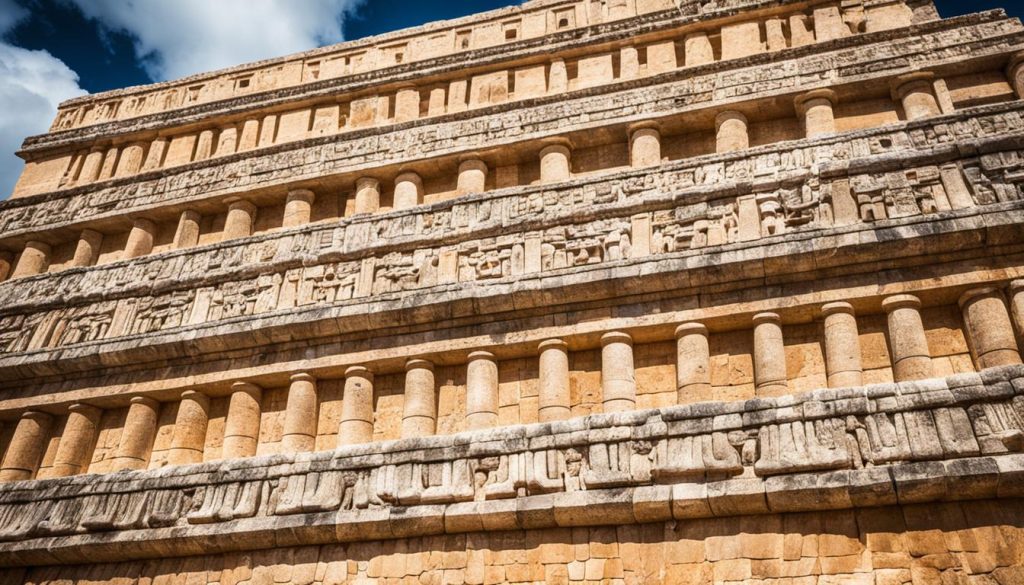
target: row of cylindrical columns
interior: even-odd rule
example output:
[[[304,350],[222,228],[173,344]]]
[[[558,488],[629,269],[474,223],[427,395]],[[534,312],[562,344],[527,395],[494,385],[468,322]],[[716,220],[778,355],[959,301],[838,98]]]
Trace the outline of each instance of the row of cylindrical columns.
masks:
[[[1022,363],[1017,340],[1024,335],[1024,280],[1018,280],[1005,289],[993,286],[971,288],[960,296],[966,339],[979,370]],[[935,374],[918,296],[898,293],[882,299],[894,381],[900,382],[927,379]],[[864,384],[859,330],[854,306],[846,302],[830,302],[821,308],[825,365],[829,387],[856,387]],[[612,331],[601,336],[601,383],[604,413],[632,411],[638,402],[632,336],[624,331]],[[789,392],[782,319],[778,313],[762,312],[752,317],[754,385],[758,396],[779,396]],[[684,323],[676,328],[676,371],[679,402],[712,398],[709,331],[703,323]],[[221,456],[226,459],[255,456],[259,444],[263,390],[251,382],[240,381],[231,385]],[[38,475],[40,479],[76,475],[87,469],[98,434],[101,411],[92,405],[72,404],[52,464]],[[558,338],[539,343],[538,418],[541,423],[571,418],[569,345]],[[296,453],[316,450],[319,402],[316,379],[306,372],[291,376],[284,419],[281,453]],[[0,467],[0,483],[28,479],[35,475],[48,444],[54,417],[44,412],[28,411],[20,419]],[[407,438],[430,436],[436,432],[438,405],[433,362],[418,358],[407,361],[401,436]],[[353,366],[346,371],[337,444],[341,446],[371,442],[374,435],[374,375],[367,367]],[[154,443],[161,405],[149,397],[132,398],[111,463],[112,471],[145,469]],[[475,430],[498,426],[499,370],[496,356],[487,350],[470,353],[466,368],[466,429]],[[211,399],[198,391],[187,391],[181,395],[168,455],[171,466],[203,462]]]
[[[917,120],[941,114],[952,102],[940,100],[936,87],[941,83],[932,73],[922,72],[898,77],[892,83],[892,96],[901,106],[907,120]],[[803,122],[806,138],[817,138],[837,132],[835,113],[838,97],[833,90],[819,89],[798,96],[795,101],[797,112]],[[645,122],[630,126],[628,132],[630,163],[635,169],[658,165],[662,159],[662,136],[657,122]],[[751,144],[749,120],[740,110],[721,111],[715,118],[716,153],[728,153],[749,148]],[[540,152],[540,179],[542,184],[558,183],[572,178],[572,151],[568,140],[552,139]],[[16,264],[10,268],[11,260],[0,257],[0,279],[25,277],[46,272],[51,252],[49,244],[39,241],[29,241]],[[228,201],[229,208],[223,234],[224,239],[242,238],[252,234],[257,207],[245,200],[234,197]],[[424,203],[423,178],[415,172],[404,169],[395,179],[393,209],[407,209]],[[488,165],[474,154],[462,159],[458,168],[457,193],[464,194],[483,192],[487,185]],[[284,227],[295,227],[311,221],[314,194],[305,188],[289,191],[284,214]],[[123,257],[130,259],[152,253],[156,227],[150,219],[140,218],[134,222]],[[355,214],[372,213],[381,208],[381,183],[377,178],[363,177],[356,181]],[[962,178],[947,165],[943,172],[943,182],[953,209],[973,206],[973,201]],[[196,245],[199,237],[199,213],[187,209],[182,213],[174,240],[175,249]],[[102,234],[87,229],[82,235],[71,266],[88,266],[97,260]],[[1024,90],[1024,57],[1014,59],[1008,70],[1012,84],[1020,96]],[[95,163],[103,153],[97,152],[87,157],[86,164]]]

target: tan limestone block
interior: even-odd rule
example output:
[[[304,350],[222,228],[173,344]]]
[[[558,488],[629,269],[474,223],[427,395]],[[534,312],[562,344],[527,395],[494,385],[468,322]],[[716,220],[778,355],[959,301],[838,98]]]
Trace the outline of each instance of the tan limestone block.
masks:
[[[540,153],[540,175],[542,184],[551,184],[569,180],[571,177],[571,164],[570,162],[571,152],[568,146],[564,144],[552,144],[542,149]]]
[[[437,394],[434,369],[434,365],[427,360],[415,359],[408,361],[406,365],[405,388],[401,433],[401,438],[416,438],[430,436],[435,433],[438,413]]]
[[[99,257],[103,240],[103,234],[97,231],[89,229],[85,229],[80,234],[71,265],[77,267],[83,267],[95,265]]]
[[[111,463],[111,470],[115,472],[122,470],[140,470],[146,468],[156,435],[160,403],[148,397],[134,397],[131,402],[115,455]]]
[[[374,429],[374,412],[373,408],[374,392],[374,374],[364,367],[360,366],[354,366],[347,369],[345,373],[345,381],[341,420],[339,428],[338,445],[342,446],[366,443],[372,441]]]
[[[656,125],[648,123],[631,126],[629,130],[630,164],[634,168],[645,168],[659,165],[662,160],[661,133]]]
[[[714,53],[713,48],[707,33],[703,31],[687,34],[684,40],[685,66],[692,67],[706,64],[714,62]]]
[[[709,336],[707,327],[699,323],[687,323],[679,326],[675,331],[676,341],[676,383],[678,395],[678,403],[682,404],[694,402],[693,397],[699,397],[698,401],[708,396],[711,391],[711,370]]]
[[[719,114],[716,118],[716,128],[717,144],[716,153],[727,153],[745,149],[749,147],[748,122],[746,116],[738,112],[732,111],[727,111]]]
[[[288,454],[314,451],[316,444],[319,398],[317,390],[317,379],[304,372],[291,376],[284,416],[283,431],[281,452]]]
[[[779,396],[788,393],[786,356],[786,351],[783,338],[781,317],[774,313],[760,313],[753,318],[754,328],[754,344],[753,355],[755,380],[758,396]]]
[[[823,6],[815,7],[813,11],[813,18],[815,33],[815,38],[817,42],[824,42],[845,37],[851,34],[850,30],[845,23],[838,3]]]
[[[215,144],[215,132],[211,128],[200,132],[197,139],[193,156],[191,161],[200,161],[208,159],[213,155]]]
[[[901,103],[907,120],[912,121],[940,115],[941,111],[938,101],[934,93],[933,81],[935,76],[930,73],[924,72],[901,76],[892,82],[892,94],[894,99]]]
[[[203,459],[209,423],[210,401],[206,395],[195,391],[187,391],[182,394],[175,421],[170,451],[167,456],[168,464],[173,465],[181,465],[201,463]]]
[[[263,391],[259,386],[245,382],[236,382],[232,385],[227,414],[224,423],[222,451],[222,459],[236,459],[256,456],[261,422],[261,406]]]
[[[182,249],[192,247],[199,243],[200,233],[200,224],[202,217],[197,211],[191,210],[183,210],[180,216],[178,224],[172,245],[174,249]]]
[[[114,176],[117,177],[124,177],[133,175],[137,173],[141,170],[145,158],[146,146],[144,143],[132,143],[123,148],[119,158]]]
[[[567,345],[563,340],[554,339],[542,342],[539,347],[539,375],[538,418],[539,422],[550,422],[569,419],[571,415],[571,398],[569,376],[569,358]]]
[[[632,410],[636,407],[637,393],[632,338],[629,334],[622,332],[611,332],[603,335],[601,339],[602,348],[601,357],[601,384],[603,408],[604,413],[620,412]]]
[[[49,266],[51,252],[52,252],[50,245],[39,241],[28,241],[25,246],[10,277],[12,280],[25,277],[37,275],[46,271]]]
[[[124,259],[131,259],[149,255],[153,250],[154,242],[156,235],[156,225],[152,220],[140,218],[136,219],[130,232],[127,241],[124,252]]]
[[[888,334],[892,358],[894,378],[896,382],[924,379],[933,377],[932,361],[920,312],[921,300],[912,295],[896,295],[883,300],[882,307],[888,316]]]
[[[835,113],[834,109],[838,102],[835,92],[828,90],[815,90],[797,97],[795,103],[798,115],[803,118],[806,138],[812,139],[836,133]]]
[[[468,158],[461,161],[459,166],[457,184],[457,191],[461,194],[466,194],[481,193],[485,191],[488,172],[488,167],[486,163],[480,159],[476,158]]]
[[[90,150],[85,159],[79,175],[79,184],[87,184],[96,181],[99,177],[106,150],[103,146],[93,146]]]
[[[69,407],[69,413],[53,464],[45,478],[53,478],[77,475],[86,471],[90,462],[97,439],[102,411],[95,407],[83,404],[76,404]],[[41,472],[40,479],[44,478]]]
[[[499,391],[498,367],[494,354],[484,351],[472,352],[468,357],[466,380],[466,422],[468,430],[478,430],[496,426],[498,421]]]
[[[238,139],[237,148],[237,152],[244,152],[252,150],[256,148],[259,142],[260,126],[260,121],[257,119],[247,119],[242,124],[242,129]]]
[[[36,411],[27,411],[20,417],[0,467],[0,483],[28,480],[32,478],[37,471],[42,459],[51,431],[53,423],[53,417],[48,414]]]
[[[380,183],[377,179],[369,177],[364,177],[357,180],[356,184],[355,205],[355,214],[374,213],[378,211],[380,207]]]
[[[963,314],[965,330],[976,362],[979,370],[1022,363],[1013,327],[1002,292],[995,288],[986,287],[966,291],[958,301]]]
[[[230,240],[251,236],[255,222],[257,209],[255,205],[248,201],[236,198],[228,199],[229,206],[222,236],[222,240]]]
[[[397,90],[395,101],[395,110],[394,114],[395,122],[400,123],[417,119],[420,115],[420,91],[414,86],[404,86]]]
[[[829,387],[835,388],[844,387],[860,387],[863,382],[863,370],[861,359],[860,337],[854,308],[848,302],[829,303],[821,308],[824,319],[824,338],[826,365]]]
[[[236,153],[238,140],[238,129],[233,125],[222,127],[219,131],[217,143],[215,150],[215,156],[225,156]]]
[[[283,222],[283,227],[288,228],[300,226],[310,223],[312,215],[312,209],[315,199],[315,195],[313,191],[307,189],[291,190],[287,196],[284,213]]]
[[[420,176],[414,172],[404,172],[396,176],[393,201],[393,208],[397,210],[411,208],[423,203],[423,182]]]
[[[722,60],[737,59],[761,53],[765,50],[764,44],[761,39],[760,23],[756,21],[750,21],[724,25],[721,30]]]

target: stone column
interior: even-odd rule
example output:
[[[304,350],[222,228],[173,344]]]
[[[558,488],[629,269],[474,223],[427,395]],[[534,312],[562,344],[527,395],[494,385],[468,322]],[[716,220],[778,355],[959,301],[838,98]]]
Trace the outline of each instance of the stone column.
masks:
[[[1024,53],[1018,53],[1011,58],[1007,73],[1008,79],[1018,99],[1024,99]]]
[[[0,282],[6,280],[11,274],[14,256],[9,252],[0,251]]]
[[[748,124],[747,117],[736,111],[727,111],[719,114],[716,119],[717,153],[726,153],[745,149],[749,147]]]
[[[941,111],[933,89],[933,75],[929,73],[916,73],[897,78],[893,83],[893,98],[901,103],[908,121],[913,121],[939,115]]]
[[[238,142],[237,151],[243,152],[255,149],[258,143],[260,130],[260,121],[257,119],[248,119],[243,122],[241,131]]]
[[[824,320],[825,356],[828,384],[830,388],[851,387],[863,386],[863,372],[858,327],[853,306],[844,302],[836,302],[824,305],[821,310]]]
[[[367,368],[360,366],[352,366],[346,371],[338,445],[342,446],[359,444],[371,442],[373,438],[374,408],[374,396],[373,391],[374,375]]]
[[[975,206],[975,201],[966,182],[962,171],[958,163],[953,162],[940,166],[940,178],[948,200],[952,209],[958,209],[967,208]]]
[[[569,180],[571,177],[571,161],[570,163],[571,152],[569,148],[566,144],[552,144],[542,149],[540,153],[541,162],[540,165],[540,179],[542,184],[547,184],[556,183]]]
[[[119,152],[119,148],[115,146],[111,146],[106,151],[99,172],[98,180],[107,180],[113,177],[115,172],[117,159]]]
[[[478,430],[497,426],[498,420],[499,391],[498,384],[498,367],[494,354],[484,351],[472,352],[468,357],[467,374],[467,430]]]
[[[84,229],[80,234],[71,265],[75,267],[85,267],[94,265],[98,261],[102,243],[104,237],[102,233],[89,229]]]
[[[355,209],[355,214],[370,213],[374,213],[378,211],[380,206],[380,183],[376,178],[365,177],[357,180],[356,184]]]
[[[139,218],[135,221],[128,238],[125,248],[123,259],[132,259],[147,255],[152,253],[157,228],[155,223],[151,220]]]
[[[699,323],[686,323],[678,327],[675,332],[677,343],[677,363],[676,361],[678,402],[685,403],[711,399],[711,390],[709,333],[707,327]]]
[[[658,126],[652,123],[642,123],[631,127],[629,131],[630,157],[630,163],[633,168],[645,168],[659,165],[661,161],[661,136]]]
[[[959,302],[963,315],[965,332],[967,336],[979,370],[1022,363],[1013,327],[1002,292],[992,286],[968,290],[960,297]]]
[[[621,412],[635,409],[636,401],[636,385],[634,365],[632,337],[628,334],[623,332],[611,332],[603,335],[601,339],[602,348],[601,365],[601,380],[603,396],[603,407],[605,413]]]
[[[317,387],[315,378],[307,373],[301,373],[291,376],[286,406],[282,445],[283,453],[313,452],[316,448],[316,442],[319,404]]]
[[[154,170],[162,167],[167,148],[170,142],[169,138],[163,137],[158,137],[150,143],[146,158],[142,168],[143,173]]]
[[[11,275],[11,279],[33,276],[46,272],[49,266],[51,250],[50,245],[39,241],[28,241]]]
[[[193,161],[198,161],[205,160],[211,157],[213,153],[215,145],[214,141],[215,137],[213,129],[207,129],[200,132],[198,136],[193,158]]]
[[[400,87],[397,91],[395,102],[395,122],[399,123],[418,119],[420,115],[420,94],[417,88],[412,85]]]
[[[753,318],[754,330],[754,338],[753,357],[756,393],[758,397],[779,396],[788,394],[786,360],[781,318],[777,313],[760,313]]]
[[[19,419],[9,446],[0,465],[0,483],[28,480],[32,478],[37,471],[47,447],[53,421],[53,417],[46,413],[35,411],[27,411]]]
[[[834,107],[838,102],[835,92],[828,90],[814,90],[798,97],[795,101],[798,115],[802,117],[804,124],[806,138],[812,139],[836,133]]]
[[[539,346],[539,422],[544,423],[565,420],[571,417],[571,405],[568,346],[563,340],[554,339],[542,342]]]
[[[229,207],[223,233],[223,240],[228,240],[247,237],[252,234],[254,222],[257,210],[256,206],[250,202],[242,199],[233,198],[228,200]]]
[[[59,442],[52,467],[44,473],[39,474],[40,479],[67,477],[81,474],[87,469],[90,463],[97,439],[102,411],[98,408],[84,404],[76,404],[69,407],[69,415]]]
[[[191,210],[184,210],[181,214],[176,232],[174,238],[173,245],[174,249],[182,249],[192,247],[198,244],[200,235],[200,224],[202,217],[197,211]]]
[[[118,161],[114,176],[119,178],[136,174],[141,168],[144,161],[145,151],[145,144],[141,143],[133,143],[124,147],[121,152],[121,155]]]
[[[415,438],[432,436],[436,431],[437,403],[434,370],[434,365],[429,361],[417,359],[407,361],[406,368],[404,406],[401,433],[401,438]]]
[[[416,172],[403,172],[396,177],[393,204],[394,210],[407,209],[422,204],[423,198],[423,186],[421,177]]]
[[[259,439],[262,410],[261,412],[262,390],[259,386],[246,382],[235,382],[232,386],[225,426],[222,454],[222,459],[235,459],[251,457],[256,455]]]
[[[96,181],[99,177],[106,151],[106,147],[94,146],[90,150],[85,159],[79,175],[79,184],[84,184]]]
[[[486,183],[488,171],[488,166],[483,160],[476,158],[469,158],[464,160],[460,164],[458,173],[457,187],[458,193],[462,194],[483,193],[486,189]]]
[[[168,465],[185,465],[203,463],[209,420],[210,399],[202,393],[190,390],[182,394],[173,431],[171,448],[168,455]]]
[[[231,125],[220,128],[215,153],[216,156],[224,156],[236,153],[238,138],[238,131],[236,126]]]
[[[151,450],[156,437],[159,409],[159,402],[147,397],[136,397],[131,399],[130,405],[115,455],[111,463],[111,472],[126,470],[142,470],[146,468]]]
[[[684,40],[685,66],[690,67],[711,63],[715,60],[712,46],[709,38],[706,32],[694,32],[686,35]]]
[[[288,193],[284,212],[283,227],[288,228],[300,226],[310,223],[312,215],[312,207],[315,199],[315,195],[313,191],[304,189],[293,190]]]
[[[567,68],[565,62],[562,58],[556,58],[551,61],[549,68],[548,81],[548,95],[562,93],[568,90],[568,77]]]
[[[888,332],[892,356],[894,380],[898,382],[925,379],[933,377],[933,368],[926,336],[920,313],[921,301],[913,295],[895,295],[885,299],[881,306],[888,316]]]
[[[620,61],[620,80],[629,80],[638,78],[640,73],[639,56],[639,50],[634,46],[625,46],[620,49],[619,57]]]
[[[1018,339],[1024,340],[1024,279],[1018,279],[1010,283],[1008,289],[1010,313],[1013,321]]]

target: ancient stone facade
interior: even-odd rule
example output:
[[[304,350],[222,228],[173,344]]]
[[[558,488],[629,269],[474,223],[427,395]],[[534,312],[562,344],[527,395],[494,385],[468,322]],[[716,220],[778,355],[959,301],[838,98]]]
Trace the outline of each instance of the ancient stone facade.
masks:
[[[1024,26],[999,10],[942,20],[930,0],[536,0],[511,8],[173,82],[80,98],[63,104],[50,132],[25,141],[26,168],[11,199],[0,204],[0,584],[435,584],[534,583],[832,585],[1019,585],[1024,582],[1024,47]]]

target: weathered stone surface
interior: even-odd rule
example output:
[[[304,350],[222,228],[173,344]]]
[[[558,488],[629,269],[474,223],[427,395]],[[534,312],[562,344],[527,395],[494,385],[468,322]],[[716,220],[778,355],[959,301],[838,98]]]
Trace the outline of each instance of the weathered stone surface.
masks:
[[[1024,328],[1024,104],[1021,100],[1024,27],[997,11],[941,20],[930,0],[683,0],[533,0],[517,7],[163,84],[90,96],[63,104],[50,133],[25,141],[26,168],[12,198],[0,210],[0,583],[174,583],[196,584],[651,583],[790,585],[1016,584],[1021,578],[1024,376],[1019,345]]]

